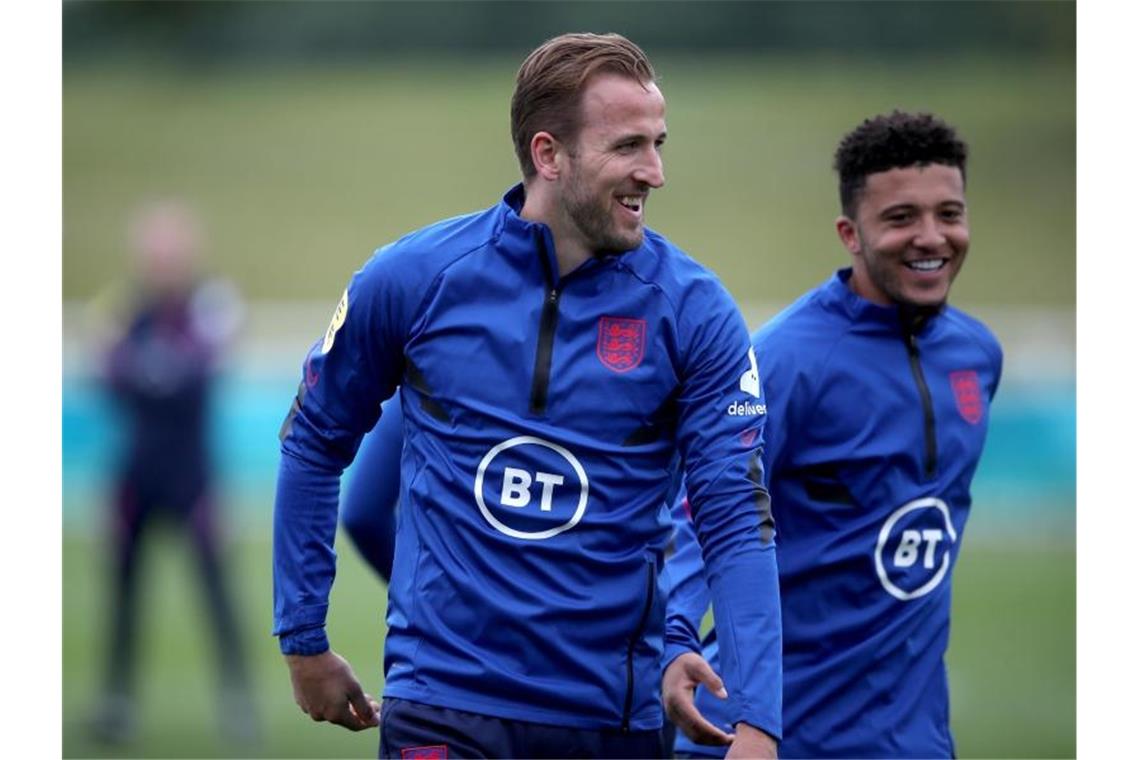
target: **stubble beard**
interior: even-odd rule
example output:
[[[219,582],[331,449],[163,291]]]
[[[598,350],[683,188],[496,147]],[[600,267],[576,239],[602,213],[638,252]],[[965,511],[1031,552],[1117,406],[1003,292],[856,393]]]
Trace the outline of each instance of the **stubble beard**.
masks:
[[[581,180],[577,168],[569,175],[564,197],[564,205],[567,216],[581,234],[589,249],[594,255],[600,257],[625,252],[641,245],[644,235],[643,229],[639,227],[635,235],[624,236],[614,229],[614,222],[609,205],[609,198],[600,198],[592,194]]]

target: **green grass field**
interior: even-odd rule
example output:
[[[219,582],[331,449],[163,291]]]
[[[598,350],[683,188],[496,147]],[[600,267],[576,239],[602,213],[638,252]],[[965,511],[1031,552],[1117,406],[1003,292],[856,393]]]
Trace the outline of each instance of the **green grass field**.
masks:
[[[489,206],[519,177],[509,138],[508,107],[516,62],[444,61],[430,65],[406,60],[372,68],[173,72],[154,66],[67,70],[64,77],[64,299],[88,299],[123,268],[124,222],[134,203],[154,195],[177,194],[197,202],[211,226],[213,265],[233,276],[248,295],[257,299],[324,298],[332,305],[350,275],[376,247],[431,221]],[[896,107],[935,110],[960,127],[972,148],[968,187],[974,247],[955,291],[961,303],[1071,305],[1075,299],[1075,64],[1005,59],[916,60],[904,67],[841,61],[708,57],[657,62],[668,105],[667,185],[650,200],[647,221],[717,271],[738,300],[786,302],[846,261],[832,228],[838,205],[830,157],[840,137],[864,117]]]
[[[254,747],[223,743],[219,735],[214,699],[214,669],[196,589],[191,582],[188,550],[167,534],[150,546],[141,694],[141,731],[137,743],[122,748],[92,744],[83,727],[96,698],[101,654],[105,559],[99,541],[76,533],[64,536],[64,658],[63,753],[65,757],[366,757],[375,755],[379,735],[374,730],[357,735],[327,724],[314,724],[293,705],[287,672],[271,635],[271,595],[269,527],[263,537],[250,536],[231,545],[233,580],[241,608],[257,686],[258,712],[263,741]],[[949,665],[952,688],[952,717],[960,757],[1075,757],[1075,554],[1071,548],[1020,543],[1011,548],[975,540],[966,542],[955,575],[955,597]],[[335,648],[352,662],[367,690],[379,689],[385,592],[343,540],[328,629]]]

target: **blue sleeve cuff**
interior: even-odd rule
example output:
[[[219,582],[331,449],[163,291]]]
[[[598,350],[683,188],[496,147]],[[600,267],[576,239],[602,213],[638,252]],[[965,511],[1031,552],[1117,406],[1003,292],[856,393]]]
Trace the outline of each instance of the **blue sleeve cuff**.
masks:
[[[702,651],[698,648],[692,648],[680,643],[667,643],[664,650],[662,670],[666,669],[676,658],[685,653],[692,652],[700,655]]]
[[[322,626],[293,632],[279,636],[279,645],[283,655],[316,655],[327,651],[330,647],[324,627]]]

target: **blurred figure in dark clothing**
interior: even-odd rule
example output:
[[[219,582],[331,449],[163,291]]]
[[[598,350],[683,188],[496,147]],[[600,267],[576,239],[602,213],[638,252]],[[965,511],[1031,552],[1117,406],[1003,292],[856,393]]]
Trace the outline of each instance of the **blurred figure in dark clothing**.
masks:
[[[98,736],[113,743],[131,739],[135,728],[136,667],[138,658],[140,552],[145,535],[158,523],[166,522],[189,537],[218,661],[220,694],[219,709],[225,731],[235,739],[253,739],[254,722],[251,694],[240,632],[225,582],[209,438],[210,399],[219,363],[241,323],[242,309],[236,290],[226,282],[202,280],[197,271],[202,232],[191,209],[177,202],[161,202],[141,209],[129,230],[135,277],[126,319],[108,335],[103,367],[104,379],[119,411],[125,445],[115,473],[111,523],[112,598],[104,690],[93,727]]]

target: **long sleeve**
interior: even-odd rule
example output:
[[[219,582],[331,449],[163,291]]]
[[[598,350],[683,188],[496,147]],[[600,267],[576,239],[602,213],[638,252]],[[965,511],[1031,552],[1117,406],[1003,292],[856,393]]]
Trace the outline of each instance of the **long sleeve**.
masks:
[[[274,514],[274,631],[285,654],[317,654],[329,647],[323,630],[330,591],[335,575],[336,554],[333,547],[337,521],[340,475],[353,458],[365,432],[372,428],[379,415],[382,401],[394,392],[402,367],[402,341],[415,293],[400,276],[401,268],[380,252],[355,275],[343,295],[323,339],[314,344],[303,366],[301,385],[280,433],[281,455]]]
[[[694,324],[688,366],[678,403],[681,412],[678,436],[695,531],[704,560],[720,644],[722,674],[729,696],[729,709],[732,723],[744,721],[778,738],[781,734],[782,664],[779,596],[774,539],[768,495],[762,483],[762,467],[756,452],[762,441],[766,412],[757,364],[743,320],[721,288],[704,308],[697,311],[700,321]]]
[[[700,652],[700,629],[703,618],[710,602],[709,591],[700,547],[690,519],[687,499],[682,487],[671,508],[674,530],[674,551],[667,561],[664,570],[668,593],[664,659],[663,663],[666,667],[678,656],[686,652]]]

